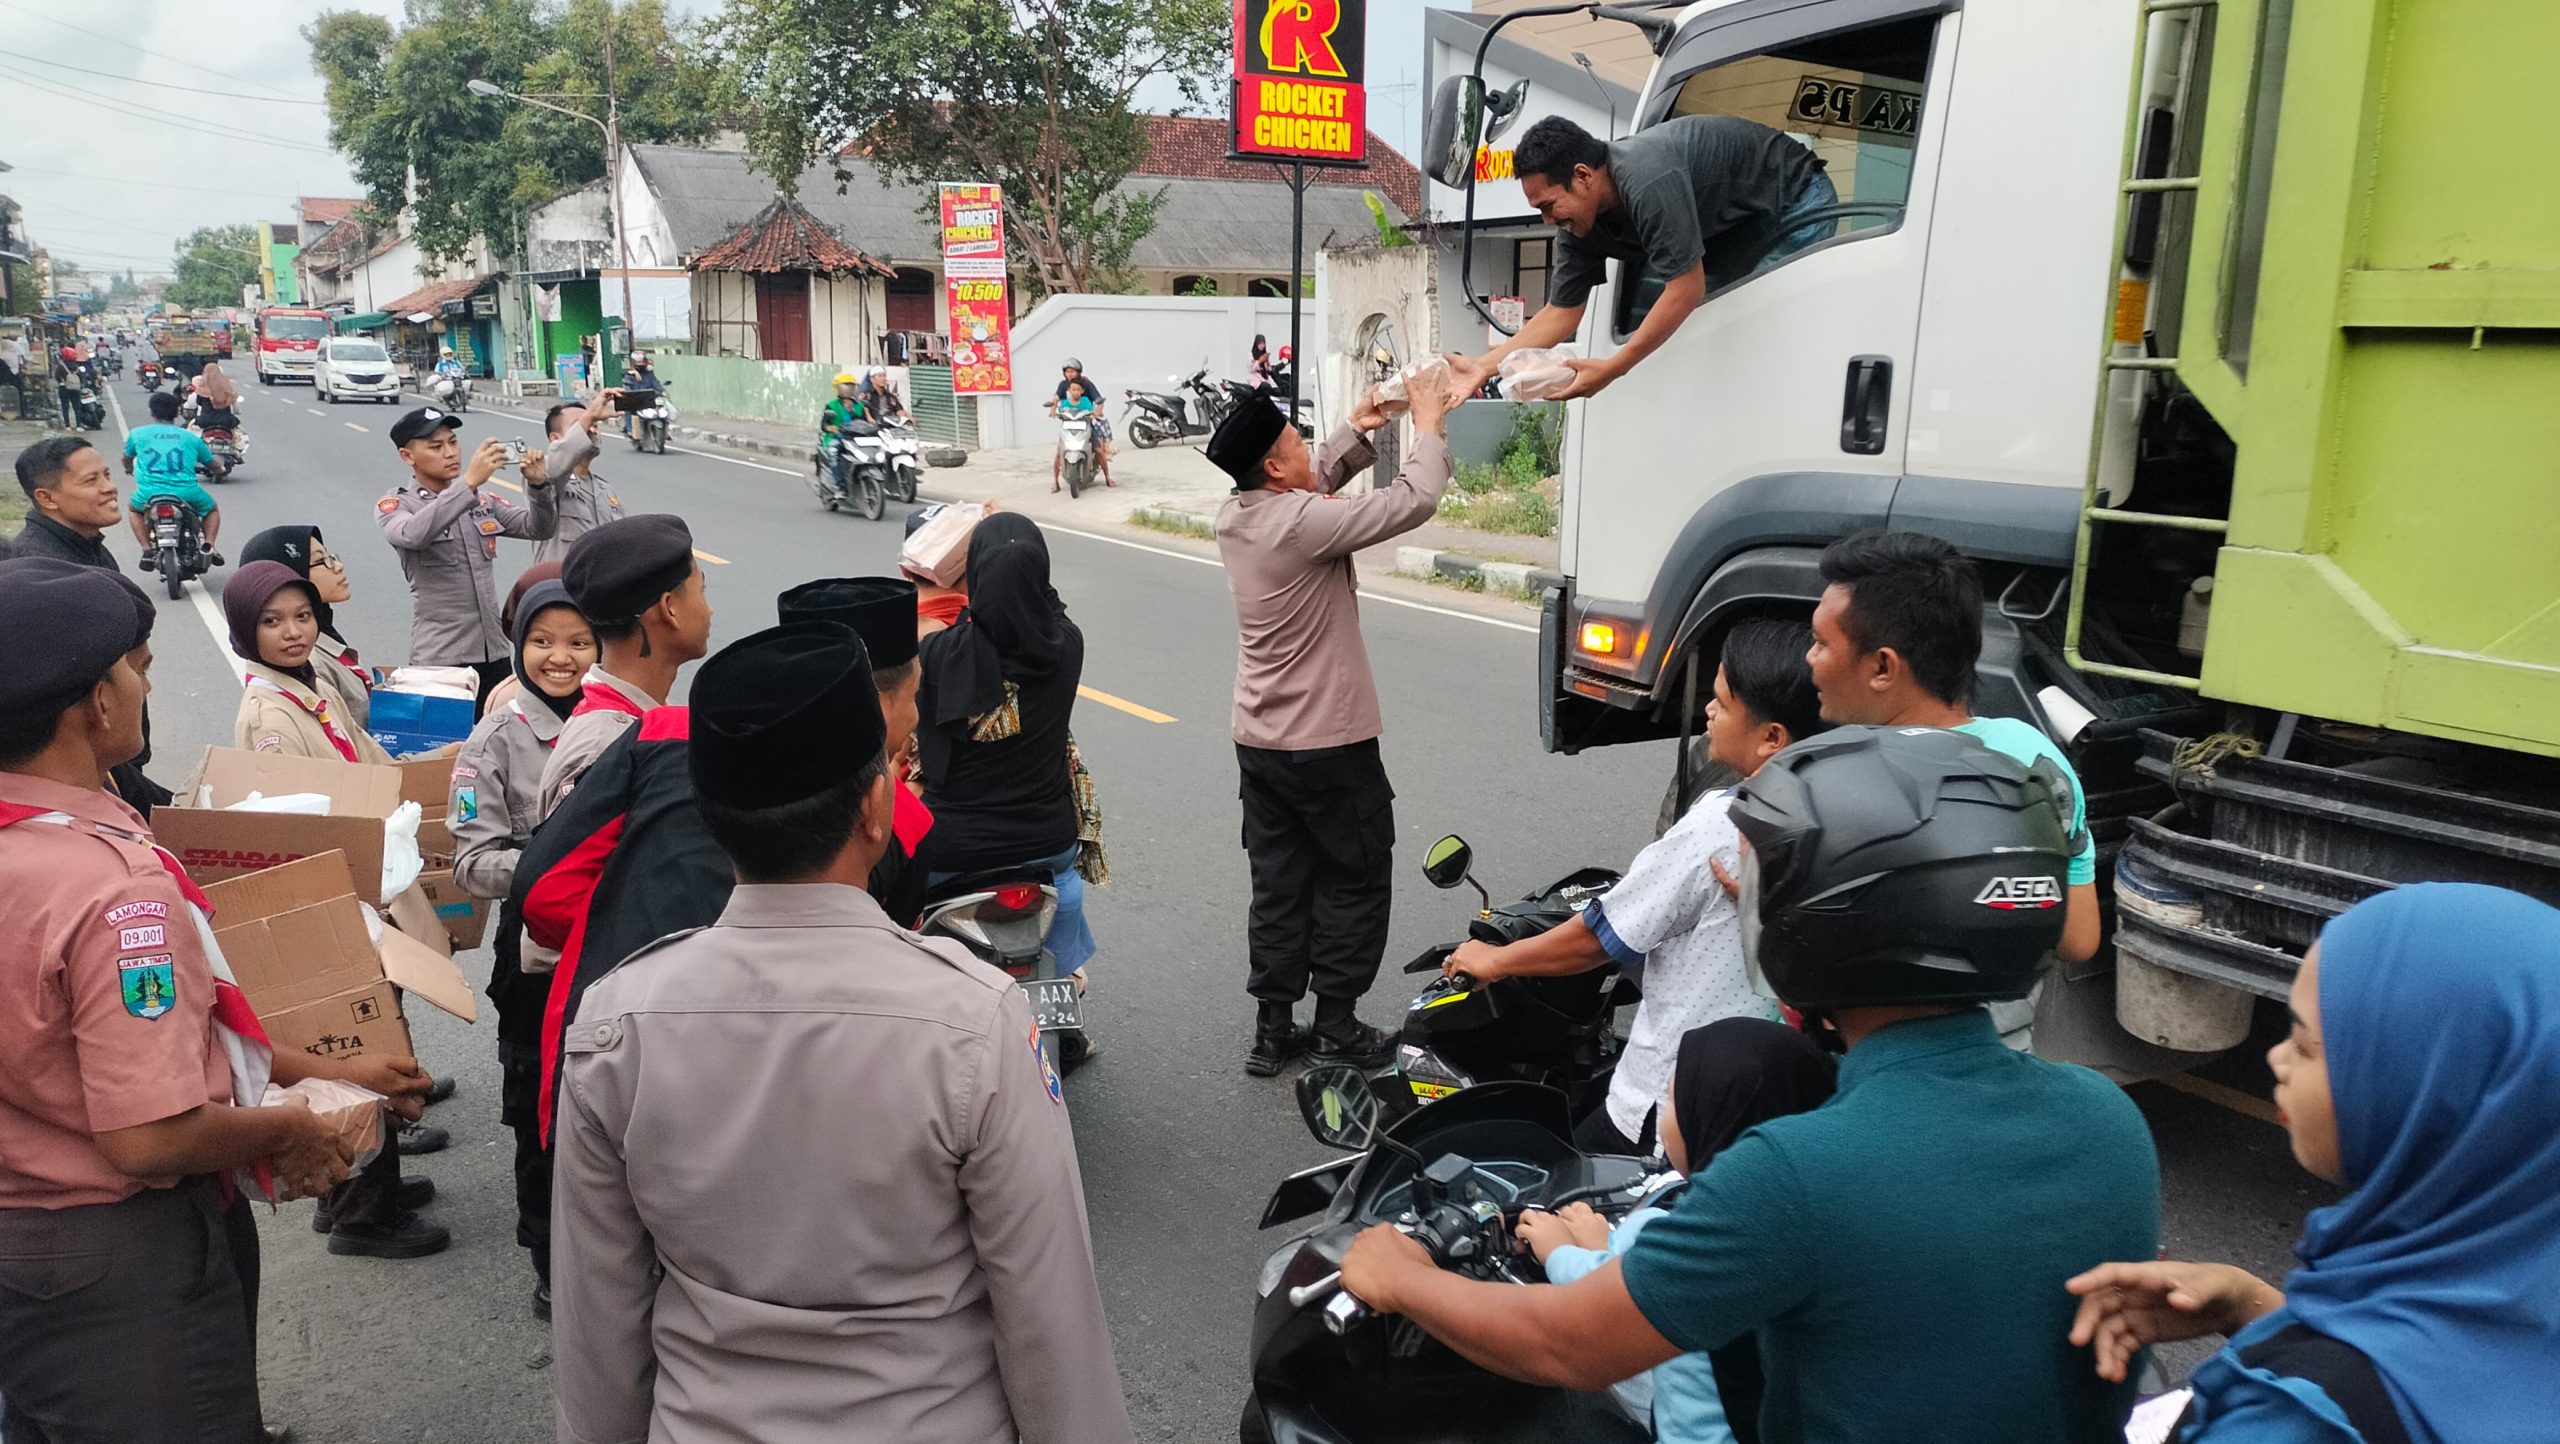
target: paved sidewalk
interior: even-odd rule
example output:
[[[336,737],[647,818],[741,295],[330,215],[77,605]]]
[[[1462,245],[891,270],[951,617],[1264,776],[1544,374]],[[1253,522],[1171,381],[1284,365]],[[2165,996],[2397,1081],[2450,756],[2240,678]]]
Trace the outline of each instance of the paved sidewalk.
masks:
[[[1152,544],[1208,550],[1205,538],[1184,536],[1192,527],[1209,528],[1232,486],[1196,446],[1164,446],[1144,451],[1121,442],[1113,450],[1112,471],[1116,486],[1091,488],[1072,500],[1062,491],[1051,493],[1051,449],[1017,448],[969,452],[964,466],[927,468],[921,488],[929,496],[988,500],[1047,524],[1146,532]],[[1357,555],[1364,585],[1397,575],[1400,555],[1416,549],[1459,560],[1435,568],[1444,581],[1462,578],[1478,561],[1503,562],[1550,573],[1557,566],[1558,539],[1508,536],[1434,522]],[[680,411],[671,433],[675,444],[761,457],[800,472],[809,469],[816,431],[707,414],[687,415]],[[473,404],[538,415],[552,405],[553,397],[509,398],[486,386],[474,386]],[[1141,510],[1174,519],[1175,529],[1139,527],[1130,517]],[[1439,599],[1449,595],[1442,585],[1419,583],[1413,594]],[[1491,601],[1515,615],[1520,602],[1495,595]],[[1407,575],[1428,575],[1436,570],[1427,560]]]

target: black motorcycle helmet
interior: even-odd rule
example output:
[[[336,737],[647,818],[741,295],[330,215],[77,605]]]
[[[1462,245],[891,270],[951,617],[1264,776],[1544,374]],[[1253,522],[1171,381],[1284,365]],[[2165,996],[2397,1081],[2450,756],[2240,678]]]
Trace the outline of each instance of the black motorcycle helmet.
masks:
[[[1931,727],[1852,727],[1798,742],[1773,757],[1735,793],[1731,815],[1748,845],[1741,905],[1746,957],[1756,978],[1780,1000],[1806,1013],[1872,1006],[1973,1005],[2025,997],[2064,930],[2067,890],[2066,804],[2046,777],[1958,732]]]

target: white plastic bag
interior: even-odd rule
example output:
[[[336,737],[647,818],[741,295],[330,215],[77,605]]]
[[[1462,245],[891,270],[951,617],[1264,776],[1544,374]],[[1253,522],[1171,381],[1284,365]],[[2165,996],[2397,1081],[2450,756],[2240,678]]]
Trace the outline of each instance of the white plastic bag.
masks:
[[[384,1144],[384,1095],[341,1080],[305,1079],[288,1086],[270,1082],[259,1106],[276,1107],[299,1102],[336,1127],[341,1141],[355,1151],[350,1167],[359,1170],[377,1158]]]
[[[899,566],[910,575],[930,579],[935,586],[955,587],[964,578],[969,539],[976,525],[987,513],[986,505],[969,503],[947,503],[927,510],[925,522],[906,538],[899,552]]]
[[[1390,415],[1400,414],[1410,409],[1410,389],[1416,385],[1446,389],[1450,382],[1451,372],[1445,357],[1435,354],[1391,374],[1378,383],[1377,391],[1381,412]]]
[[[423,811],[417,802],[403,802],[385,821],[385,827],[380,896],[387,899],[396,897],[414,884],[424,869],[424,861],[417,838]]]
[[[240,801],[223,810],[320,816],[328,815],[331,800],[326,793],[305,793],[281,794],[272,797],[253,791]]]
[[[474,700],[478,694],[479,678],[474,669],[462,667],[406,666],[392,670],[380,690],[461,700]]]
[[[1514,401],[1543,401],[1559,396],[1572,385],[1575,374],[1567,363],[1576,358],[1570,345],[1542,348],[1527,348],[1505,356],[1500,368],[1500,390],[1504,399]]]

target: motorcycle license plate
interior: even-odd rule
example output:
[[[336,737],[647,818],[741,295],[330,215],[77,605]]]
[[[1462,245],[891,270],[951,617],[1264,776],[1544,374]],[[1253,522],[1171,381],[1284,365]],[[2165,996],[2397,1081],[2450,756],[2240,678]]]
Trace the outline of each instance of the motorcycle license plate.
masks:
[[[1024,980],[1020,985],[1028,995],[1036,1025],[1044,1032],[1081,1031],[1080,1000],[1075,981],[1071,978]]]

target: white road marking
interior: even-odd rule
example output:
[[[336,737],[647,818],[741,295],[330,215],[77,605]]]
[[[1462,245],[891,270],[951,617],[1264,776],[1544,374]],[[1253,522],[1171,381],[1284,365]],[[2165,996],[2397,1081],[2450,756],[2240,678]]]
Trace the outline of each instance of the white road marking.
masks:
[[[307,409],[312,415],[325,417],[328,413],[325,409],[317,407],[308,407]]]

